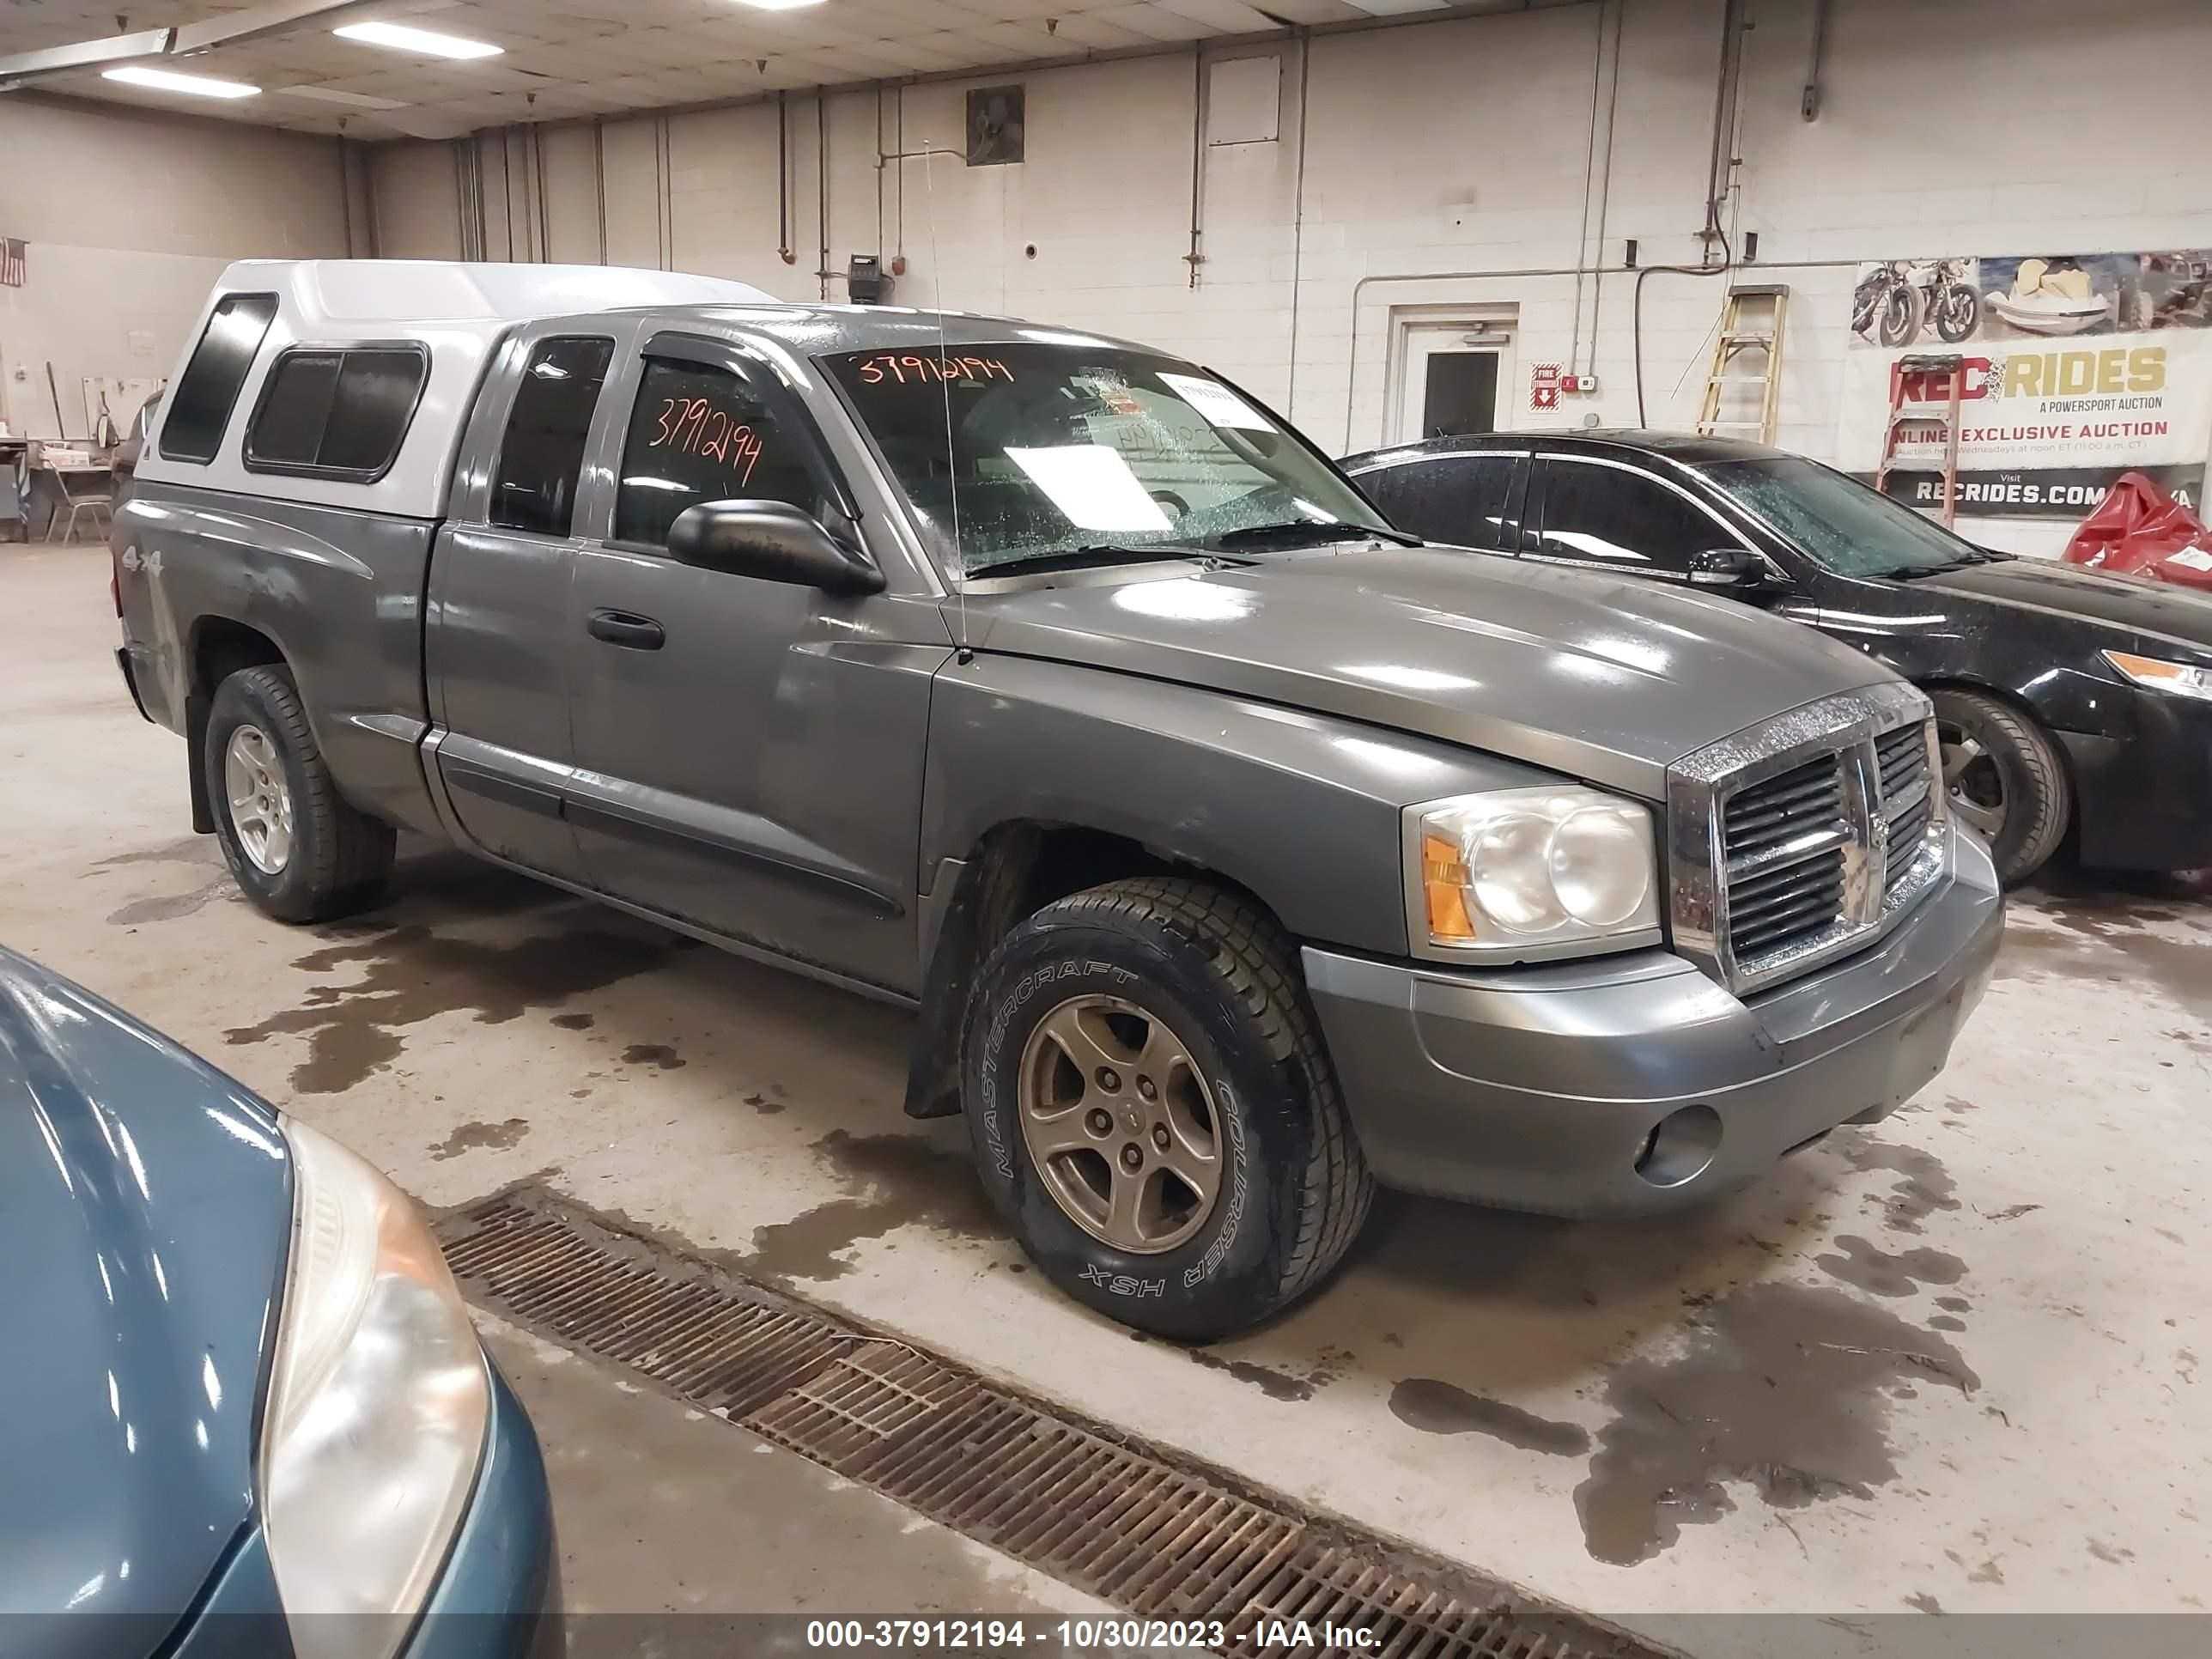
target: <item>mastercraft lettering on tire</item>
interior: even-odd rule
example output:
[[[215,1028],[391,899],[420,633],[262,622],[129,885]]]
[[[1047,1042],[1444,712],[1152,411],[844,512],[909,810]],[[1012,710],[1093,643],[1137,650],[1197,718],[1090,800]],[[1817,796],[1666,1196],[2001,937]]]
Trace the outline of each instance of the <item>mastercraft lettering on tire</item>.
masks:
[[[742,283],[611,267],[250,260],[223,274],[115,526],[122,672],[143,714],[186,738],[180,795],[258,908],[288,923],[330,921],[377,900],[401,829],[725,948],[916,1012],[904,1107],[914,1117],[965,1116],[975,1176],[1024,1250],[1072,1298],[1146,1332],[1208,1342],[1267,1319],[1325,1283],[1359,1233],[1378,1185],[1567,1216],[1650,1214],[1725,1193],[1842,1122],[1878,1120],[1933,1079],[1987,981],[2002,923],[1996,871],[1942,764],[1998,755],[2002,721],[1926,697],[1864,654],[1755,611],[1529,562],[1482,559],[1395,528],[1300,434],[1218,374],[1145,346],[1007,318],[775,302]],[[271,385],[336,365],[328,445],[262,428]],[[2009,803],[2039,775],[2000,769]]]

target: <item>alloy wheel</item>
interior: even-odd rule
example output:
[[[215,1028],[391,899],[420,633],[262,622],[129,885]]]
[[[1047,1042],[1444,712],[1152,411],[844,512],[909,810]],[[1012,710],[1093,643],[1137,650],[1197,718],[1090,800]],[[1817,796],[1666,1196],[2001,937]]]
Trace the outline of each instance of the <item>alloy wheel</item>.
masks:
[[[281,873],[289,861],[293,836],[293,805],[282,765],[270,738],[256,726],[243,723],[233,732],[225,751],[225,783],[233,827],[241,851],[259,872],[272,876]]]
[[[2003,777],[1993,757],[1981,741],[1959,726],[1939,722],[1938,735],[1943,784],[1954,815],[1993,842],[2003,829],[2007,804]]]
[[[1185,1046],[1157,1015],[1123,999],[1092,994],[1066,1000],[1044,1016],[1024,1045],[1019,1075],[1019,1115],[1025,1144],[1054,1201],[1068,1218],[1105,1244],[1132,1254],[1157,1254],[1174,1249],[1196,1233],[1213,1211],[1222,1173],[1222,1135],[1212,1096]]]

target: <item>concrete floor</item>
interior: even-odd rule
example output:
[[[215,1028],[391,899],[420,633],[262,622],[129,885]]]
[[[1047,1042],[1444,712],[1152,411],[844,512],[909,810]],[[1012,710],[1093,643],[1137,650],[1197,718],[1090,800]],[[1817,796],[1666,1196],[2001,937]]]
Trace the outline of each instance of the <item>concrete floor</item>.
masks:
[[[1099,1603],[736,1426],[645,1388],[622,1369],[599,1364],[490,1318],[479,1320],[492,1352],[532,1417],[547,1462],[562,1551],[565,1609],[578,1626],[571,1659],[588,1651],[664,1653],[684,1639],[694,1621],[664,1615],[735,1615],[770,1611],[820,1616],[874,1611],[915,1615],[1100,1613]],[[712,1624],[695,1634],[702,1653],[721,1651]],[[782,1630],[786,1646],[802,1648],[804,1631]]]
[[[235,896],[210,841],[187,833],[181,742],[138,721],[116,678],[103,553],[0,552],[0,616],[10,619],[0,706],[0,939],[114,999],[380,1164],[430,1205],[458,1203],[534,1173],[573,1199],[745,1261],[752,1272],[1045,1395],[1589,1611],[1684,1636],[1670,1614],[2187,1611],[2203,1607],[2212,1430],[2199,1380],[2211,1294],[2212,902],[2189,883],[2028,895],[2016,903],[1997,981],[1942,1078],[1887,1125],[1839,1133],[1745,1194],[1685,1218],[1580,1226],[1416,1201],[1387,1201],[1337,1284],[1270,1329],[1203,1354],[1146,1341],[1073,1308],[1025,1269],[969,1177],[958,1124],[912,1125],[898,1112],[908,1020],[871,1004],[699,947],[445,853],[410,851],[388,908],[343,928],[302,933],[265,921]],[[613,1530],[691,1527],[694,1498],[623,1510]],[[578,1571],[606,1540],[588,1518],[568,1539]],[[770,1576],[749,1606],[787,1605],[793,1582]],[[763,1463],[714,1425],[729,1470]],[[1715,1624],[1695,1645],[1742,1646]],[[611,1435],[620,1406],[581,1418]]]

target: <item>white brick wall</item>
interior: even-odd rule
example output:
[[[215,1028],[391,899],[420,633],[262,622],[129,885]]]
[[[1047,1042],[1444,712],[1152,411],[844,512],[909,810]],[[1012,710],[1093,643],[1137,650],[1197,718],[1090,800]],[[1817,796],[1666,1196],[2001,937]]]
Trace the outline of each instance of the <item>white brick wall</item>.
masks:
[[[1300,46],[1266,46],[1282,64],[1281,140],[1205,150],[1203,264],[1189,283],[1194,61],[1188,52],[1027,74],[1026,163],[971,170],[956,159],[877,164],[877,123],[896,149],[896,91],[836,94],[827,109],[830,266],[880,246],[887,261],[901,249],[899,187],[904,182],[902,302],[1005,311],[1137,337],[1202,359],[1293,414],[1326,447],[1361,447],[1385,438],[1392,308],[1476,301],[1515,307],[1522,369],[1510,419],[1527,426],[1525,365],[1568,357],[1576,323],[1572,276],[1370,281],[1354,315],[1355,283],[1423,273],[1575,266],[1594,100],[1612,14],[1589,3],[1316,39],[1311,44],[1295,364],[1291,349]],[[1832,10],[1820,118],[1800,118],[1813,0],[1758,0],[1746,52],[1735,229],[1759,233],[1762,276],[1793,288],[1780,440],[1817,456],[1832,453],[1851,272],[1801,262],[2066,246],[2086,252],[2212,244],[2212,182],[2191,123],[2212,76],[2212,9],[2199,0],[2135,0],[2118,9],[2068,0],[1838,0]],[[1616,266],[1631,236],[1644,264],[1698,261],[1720,40],[1722,0],[1620,0],[1620,72],[1602,263]],[[789,100],[793,264],[778,258],[775,106],[765,103],[668,118],[668,236],[677,265],[737,276],[795,298],[820,293],[817,118],[811,98]],[[1693,421],[1724,283],[1656,273],[1645,281],[1643,355],[1648,418],[1660,426]],[[457,237],[447,147],[395,145],[377,152],[378,213],[386,253],[449,255]],[[608,122],[604,133],[609,257],[659,264],[661,195],[654,118]],[[1585,283],[1583,359],[1605,388],[1545,420],[1636,419],[1630,275]],[[597,258],[598,208],[589,129],[554,129],[545,138],[554,256]],[[905,89],[904,147],[960,144],[965,82]],[[2047,551],[2063,531],[1997,524],[1990,538]]]

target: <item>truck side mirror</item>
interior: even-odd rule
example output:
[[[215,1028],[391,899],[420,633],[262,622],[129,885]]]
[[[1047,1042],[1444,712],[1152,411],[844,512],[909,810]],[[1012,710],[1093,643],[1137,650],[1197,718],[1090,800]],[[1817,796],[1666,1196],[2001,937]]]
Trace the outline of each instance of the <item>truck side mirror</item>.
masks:
[[[1744,548],[1722,548],[1702,552],[1692,556],[1686,574],[1689,585],[1703,588],[1747,592],[1765,586],[1768,580],[1767,566],[1758,555]]]
[[[885,585],[881,573],[865,554],[841,544],[815,517],[789,504],[769,500],[732,500],[695,504],[678,515],[669,529],[666,545],[670,556],[687,565],[722,573],[812,587],[839,596],[854,596],[881,592]]]

